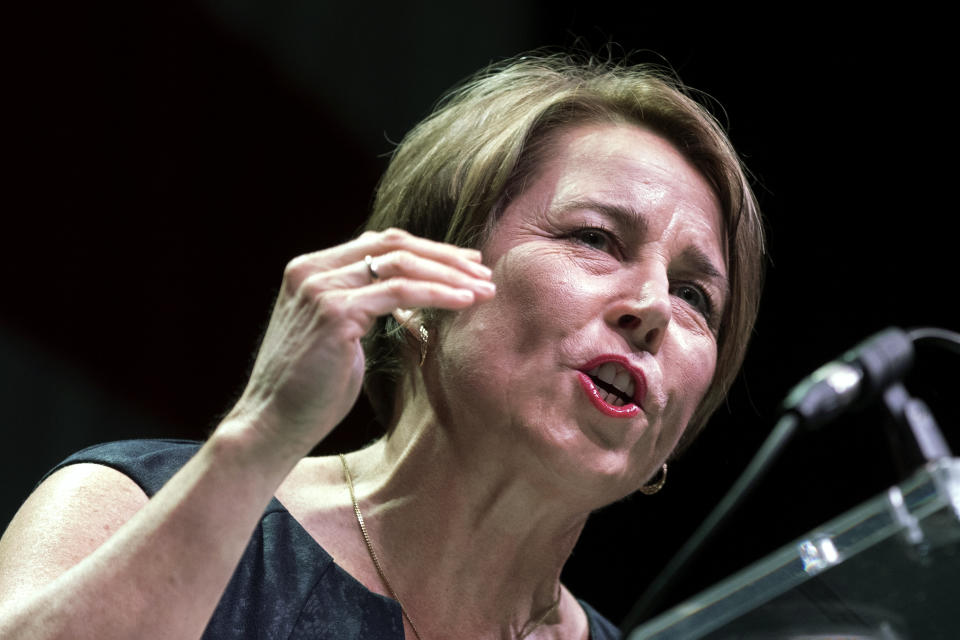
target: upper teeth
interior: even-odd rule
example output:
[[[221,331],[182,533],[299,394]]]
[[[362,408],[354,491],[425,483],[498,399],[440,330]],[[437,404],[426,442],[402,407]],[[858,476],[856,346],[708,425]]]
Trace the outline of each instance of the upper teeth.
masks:
[[[606,362],[588,372],[588,375],[594,376],[605,382],[614,386],[628,397],[633,398],[635,389],[635,382],[633,376],[619,365],[613,362]]]

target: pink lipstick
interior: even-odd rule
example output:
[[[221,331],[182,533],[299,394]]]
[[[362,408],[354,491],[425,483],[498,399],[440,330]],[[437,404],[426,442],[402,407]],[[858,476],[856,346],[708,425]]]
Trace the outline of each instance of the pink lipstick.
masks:
[[[582,387],[595,407],[608,416],[620,418],[632,418],[639,414],[646,391],[646,381],[642,372],[630,364],[629,360],[623,356],[612,354],[606,354],[596,357],[584,365],[578,372],[578,378]]]

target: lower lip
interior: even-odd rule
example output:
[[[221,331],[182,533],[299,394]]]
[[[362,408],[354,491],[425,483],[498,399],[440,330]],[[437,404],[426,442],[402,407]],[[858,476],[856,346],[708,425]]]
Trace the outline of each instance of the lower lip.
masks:
[[[640,411],[640,407],[634,403],[631,403],[620,406],[616,406],[607,402],[600,397],[599,391],[589,376],[582,372],[578,371],[579,380],[581,385],[588,397],[595,407],[608,416],[619,418],[632,418],[638,415]]]

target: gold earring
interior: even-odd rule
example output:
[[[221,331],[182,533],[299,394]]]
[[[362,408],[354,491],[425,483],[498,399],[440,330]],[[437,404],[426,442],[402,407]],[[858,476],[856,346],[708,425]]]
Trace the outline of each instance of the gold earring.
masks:
[[[640,487],[639,491],[646,495],[652,495],[657,493],[664,487],[666,480],[668,467],[666,463],[664,463],[661,468],[660,472],[660,476],[658,480],[652,484],[647,484]]]
[[[427,353],[429,337],[429,333],[425,326],[422,323],[419,327],[420,345],[420,359],[419,366],[422,367],[425,361]]]

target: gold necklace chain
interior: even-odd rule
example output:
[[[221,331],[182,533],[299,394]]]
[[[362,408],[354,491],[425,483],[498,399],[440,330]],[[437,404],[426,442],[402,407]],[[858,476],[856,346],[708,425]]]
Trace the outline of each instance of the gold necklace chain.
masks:
[[[387,578],[373,546],[372,541],[367,530],[355,493],[353,481],[345,456],[341,453],[339,455],[348,487],[355,515],[363,538],[370,556],[380,578],[393,598],[398,604],[404,617],[410,626],[418,640],[423,640],[417,628],[396,592]],[[558,607],[561,595],[558,587],[558,593],[555,600],[527,631],[522,633],[518,640],[522,640],[528,636],[543,623],[550,614]]]

